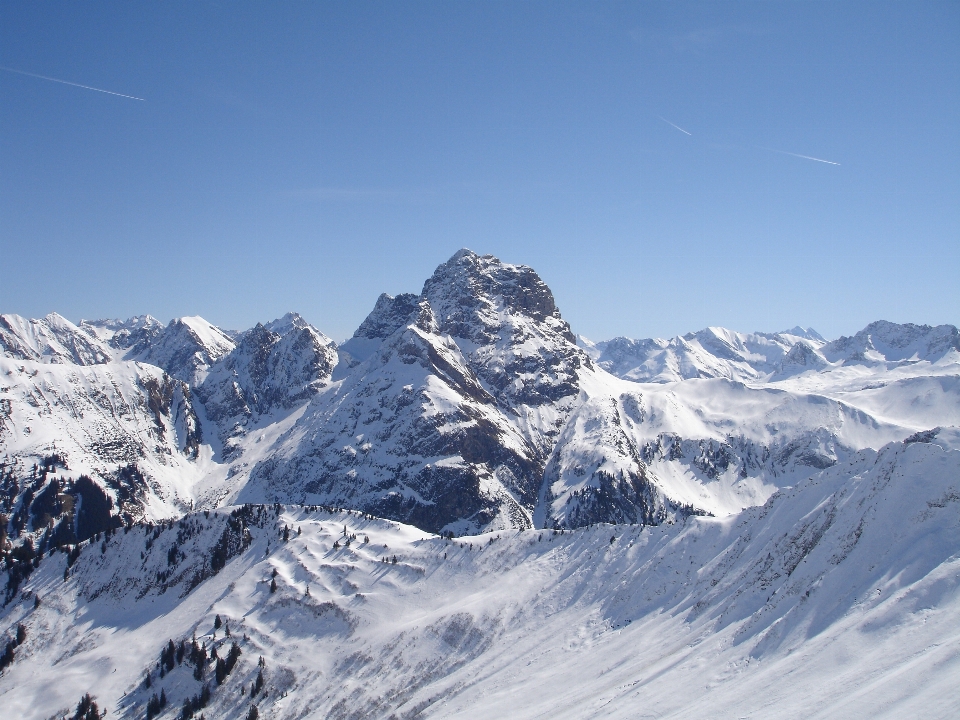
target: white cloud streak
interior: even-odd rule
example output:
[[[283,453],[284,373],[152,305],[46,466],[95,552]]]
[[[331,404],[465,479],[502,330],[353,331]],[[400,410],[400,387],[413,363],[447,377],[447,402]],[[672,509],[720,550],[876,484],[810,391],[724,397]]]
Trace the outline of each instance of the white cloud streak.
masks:
[[[684,133],[689,136],[693,134],[687,131],[666,119],[661,116],[658,116],[659,119],[670,125],[676,129]]]
[[[833,165],[840,166],[840,163],[832,161],[795,153],[786,151],[769,148],[761,148],[766,150],[778,153],[819,162]]]
[[[145,102],[147,101],[143,98],[124,94],[68,81],[2,66],[0,66],[0,70],[50,81],[85,89],[91,90],[120,97]]]

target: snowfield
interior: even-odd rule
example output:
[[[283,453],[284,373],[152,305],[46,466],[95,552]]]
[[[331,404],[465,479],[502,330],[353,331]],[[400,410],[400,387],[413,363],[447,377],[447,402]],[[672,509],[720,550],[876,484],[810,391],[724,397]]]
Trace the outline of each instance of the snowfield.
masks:
[[[28,632],[15,662],[0,679],[0,698],[10,717],[50,717],[65,711],[89,690],[111,717],[142,717],[148,698],[163,689],[169,702],[161,717],[178,717],[184,700],[208,682],[212,691],[205,717],[242,717],[253,701],[264,718],[493,717],[527,718],[878,717],[955,717],[960,705],[960,452],[937,443],[890,443],[879,452],[865,451],[733,517],[701,518],[656,527],[599,525],[571,531],[525,530],[447,539],[354,512],[268,506],[250,511],[249,542],[218,572],[190,589],[191,580],[226,525],[226,511],[195,514],[153,531],[139,526],[86,544],[65,581],[66,553],[46,557],[0,618],[7,634],[21,622]],[[234,639],[243,651],[236,668],[218,687],[209,664],[200,682],[186,660],[161,678],[156,667],[165,644],[195,637],[223,658]],[[248,696],[263,657],[266,692]],[[216,614],[227,623],[232,636],[212,632]],[[168,561],[179,532],[183,559]],[[156,572],[170,572],[165,583],[154,580]]]

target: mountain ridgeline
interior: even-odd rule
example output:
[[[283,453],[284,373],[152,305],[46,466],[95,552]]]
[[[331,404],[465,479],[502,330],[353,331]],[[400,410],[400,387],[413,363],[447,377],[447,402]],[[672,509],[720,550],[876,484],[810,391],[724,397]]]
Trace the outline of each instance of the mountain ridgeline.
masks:
[[[431,532],[459,535],[497,529],[570,528],[604,522],[658,525],[693,515],[727,515],[766,501],[772,494],[862,451],[933,429],[948,439],[960,422],[960,335],[955,327],[874,322],[856,335],[828,342],[811,329],[745,334],[714,327],[669,340],[617,339],[596,343],[574,335],[545,283],[531,268],[462,250],[437,268],[418,294],[382,295],[352,338],[338,345],[294,312],[241,333],[228,333],[195,316],[162,323],[149,316],[73,323],[54,313],[38,320],[0,315],[0,505],[5,533],[42,547],[79,539],[134,520],[163,520],[235,503],[295,503],[347,508],[413,525]]]

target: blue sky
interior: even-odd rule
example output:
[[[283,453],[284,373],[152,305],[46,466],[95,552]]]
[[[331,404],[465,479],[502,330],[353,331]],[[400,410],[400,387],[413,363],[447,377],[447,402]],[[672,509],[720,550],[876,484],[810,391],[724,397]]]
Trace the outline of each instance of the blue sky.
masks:
[[[417,292],[434,268],[463,246],[537,268],[575,331],[592,338],[672,336],[715,324],[750,332],[810,324],[828,337],[853,333],[872,320],[960,323],[960,4],[955,2],[459,3],[5,3],[0,6],[0,66],[144,98],[141,102],[0,69],[0,311],[36,317],[55,310],[70,318],[199,315],[235,330],[295,309],[336,340],[350,336],[381,292]]]

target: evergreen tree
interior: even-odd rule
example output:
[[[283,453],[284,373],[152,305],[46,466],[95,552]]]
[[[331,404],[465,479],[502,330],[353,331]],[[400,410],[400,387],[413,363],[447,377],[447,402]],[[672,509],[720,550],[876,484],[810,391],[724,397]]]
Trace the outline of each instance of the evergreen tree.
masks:
[[[12,663],[14,659],[14,640],[9,640],[2,654],[0,654],[0,671]]]
[[[74,716],[74,720],[100,720],[100,716],[99,709],[95,700],[88,693],[83,696],[79,702]]]

